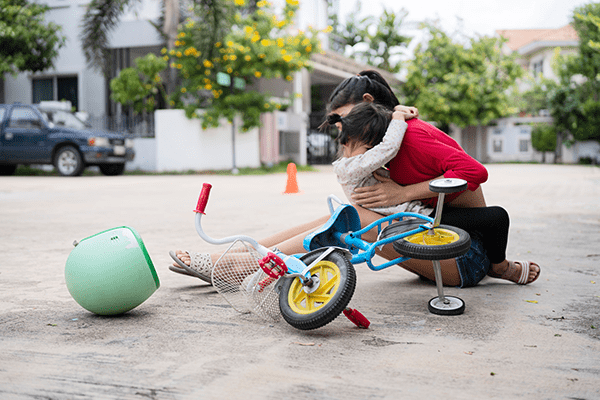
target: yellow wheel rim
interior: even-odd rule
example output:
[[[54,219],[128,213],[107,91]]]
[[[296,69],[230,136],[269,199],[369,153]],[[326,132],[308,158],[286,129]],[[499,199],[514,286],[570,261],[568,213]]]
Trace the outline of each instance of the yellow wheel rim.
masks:
[[[421,245],[432,246],[443,245],[453,243],[459,240],[459,235],[452,231],[446,229],[438,228],[434,228],[434,234],[429,234],[429,231],[422,232],[409,236],[403,239],[411,243]]]
[[[316,264],[310,271],[311,276],[317,275],[319,279],[319,287],[310,293],[306,292],[299,278],[293,280],[288,293],[288,304],[295,313],[300,314],[310,314],[320,310],[333,298],[339,287],[341,280],[341,274],[337,265],[329,261],[323,260]]]

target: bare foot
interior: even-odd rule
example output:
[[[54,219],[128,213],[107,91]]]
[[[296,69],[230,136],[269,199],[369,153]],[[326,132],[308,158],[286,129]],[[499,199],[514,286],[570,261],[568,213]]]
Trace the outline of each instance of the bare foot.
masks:
[[[528,284],[533,282],[538,278],[541,271],[539,265],[533,262],[521,261],[508,261],[506,260],[499,264],[493,264],[491,269],[488,275],[496,278],[508,280],[520,284]],[[523,276],[523,268],[529,267],[529,273],[525,276]]]

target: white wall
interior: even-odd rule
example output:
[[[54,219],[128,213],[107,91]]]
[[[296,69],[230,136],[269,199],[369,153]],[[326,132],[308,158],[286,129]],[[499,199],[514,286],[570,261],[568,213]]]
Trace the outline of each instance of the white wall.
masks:
[[[134,146],[135,156],[134,160],[126,164],[126,168],[128,171],[137,170],[151,172],[155,172],[157,169],[157,163],[156,140],[155,138],[134,138]]]
[[[157,171],[161,171],[214,170],[231,169],[233,165],[232,156],[231,124],[223,120],[220,127],[203,130],[199,119],[188,119],[183,110],[157,110],[155,114],[155,131],[156,143]],[[235,137],[236,155],[236,167],[260,167],[258,128],[249,131],[242,133],[238,128]],[[242,124],[236,123],[237,128]]]

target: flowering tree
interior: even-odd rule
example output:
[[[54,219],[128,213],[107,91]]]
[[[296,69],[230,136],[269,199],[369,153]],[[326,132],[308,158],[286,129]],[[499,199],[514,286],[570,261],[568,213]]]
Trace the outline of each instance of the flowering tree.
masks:
[[[231,122],[237,112],[242,116],[242,130],[247,130],[260,125],[260,114],[281,108],[283,104],[272,99],[267,94],[243,89],[257,78],[280,78],[292,81],[294,72],[310,67],[309,62],[311,54],[320,49],[316,30],[310,28],[309,32],[293,31],[292,24],[299,5],[299,0],[287,0],[281,17],[275,13],[272,4],[265,0],[258,1],[252,13],[243,0],[233,0],[236,7],[231,22],[231,28],[220,41],[209,47],[203,46],[204,54],[195,43],[200,43],[207,34],[205,30],[201,29],[193,18],[189,18],[179,30],[174,50],[162,49],[164,59],[170,61],[170,65],[178,70],[181,81],[180,89],[172,97],[172,106],[185,109],[188,117],[200,117],[204,128],[218,126],[220,119],[224,117]],[[200,108],[206,109],[200,115],[195,112]]]

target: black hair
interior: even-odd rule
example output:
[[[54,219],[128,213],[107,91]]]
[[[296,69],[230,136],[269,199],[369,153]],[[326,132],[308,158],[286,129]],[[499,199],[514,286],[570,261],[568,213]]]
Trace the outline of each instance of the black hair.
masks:
[[[341,122],[342,129],[338,136],[339,143],[343,145],[350,143],[365,144],[370,147],[377,145],[382,141],[388,126],[392,118],[392,111],[380,105],[370,102],[362,102],[353,107],[351,111],[344,117],[334,113],[327,115],[327,123],[331,125]]]
[[[374,102],[392,110],[399,102],[388,83],[379,72],[372,70],[365,70],[357,74],[346,79],[335,88],[328,101],[327,112],[331,114],[331,111],[348,104],[357,104],[363,102],[363,95],[367,93],[374,97]]]

